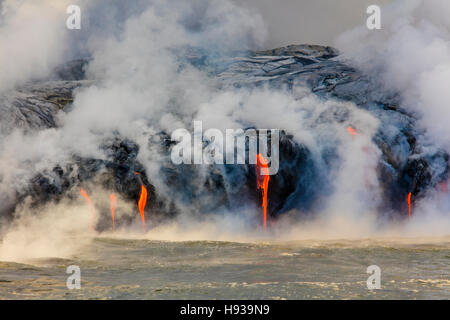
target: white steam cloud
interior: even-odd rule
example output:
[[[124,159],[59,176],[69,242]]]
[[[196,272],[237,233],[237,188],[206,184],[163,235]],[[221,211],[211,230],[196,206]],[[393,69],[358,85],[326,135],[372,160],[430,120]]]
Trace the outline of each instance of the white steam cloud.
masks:
[[[419,124],[426,133],[422,138],[425,145],[430,143],[450,153],[450,93],[447,86],[450,82],[450,22],[448,18],[450,14],[450,2],[445,0],[398,0],[382,8],[383,30],[370,31],[363,26],[343,34],[337,41],[338,48],[342,50],[345,56],[368,74],[376,75],[385,86],[385,89],[399,93],[403,107],[419,119]],[[440,229],[450,233],[450,209],[448,201],[448,195],[437,194],[431,194],[419,203],[415,209],[423,224],[421,230],[435,230],[438,223],[432,223],[440,220]],[[426,154],[428,149],[421,151]],[[429,223],[434,224],[432,228]]]
[[[73,154],[89,157],[104,158],[99,144],[115,132],[138,143],[140,147],[139,161],[144,165],[149,178],[159,192],[170,192],[158,176],[162,158],[148,143],[150,137],[160,131],[170,132],[181,127],[189,128],[195,119],[203,121],[203,128],[231,129],[251,125],[263,128],[282,128],[294,135],[296,141],[305,145],[315,154],[329,145],[338,145],[342,163],[333,172],[336,192],[329,197],[327,210],[321,213],[316,221],[295,227],[284,225],[282,220],[274,230],[274,238],[281,235],[282,225],[288,230],[285,240],[307,235],[320,237],[376,235],[375,210],[380,199],[376,168],[380,152],[371,139],[379,125],[377,118],[349,103],[320,100],[308,90],[291,94],[266,88],[252,90],[228,88],[218,90],[214,78],[188,65],[181,65],[176,52],[191,46],[203,48],[213,54],[241,51],[262,46],[266,38],[266,29],[261,17],[228,1],[218,0],[198,0],[191,2],[172,0],[136,1],[135,6],[122,10],[122,1],[78,1],[86,18],[80,36],[68,37],[65,28],[65,2],[45,1],[30,2],[8,0],[3,2],[2,15],[5,19],[0,25],[0,47],[8,49],[0,52],[0,63],[9,72],[0,74],[0,91],[46,75],[64,58],[79,52],[88,53],[92,59],[87,69],[88,77],[97,80],[94,84],[76,91],[72,112],[60,114],[58,128],[29,133],[15,131],[0,140],[0,192],[11,198],[14,192],[11,187],[25,183],[36,173],[70,159]],[[339,40],[339,47],[363,69],[369,72],[381,70],[385,83],[403,94],[404,103],[421,116],[423,125],[429,132],[429,137],[450,149],[450,132],[446,124],[450,118],[450,96],[446,86],[450,79],[449,15],[450,7],[447,1],[409,1],[399,1],[384,10],[383,31],[375,33],[360,28],[345,35]],[[79,211],[64,203],[63,209],[51,207],[39,217],[33,217],[27,208],[21,208],[22,217],[11,231],[5,231],[0,254],[11,259],[22,259],[29,252],[19,249],[39,238],[38,244],[59,244],[60,232],[46,234],[36,231],[52,224],[53,218],[64,234],[77,232],[81,223],[86,230],[87,219],[72,223]],[[351,123],[362,130],[353,138],[345,130],[345,125],[332,121],[323,126],[313,126],[314,121],[330,108],[348,110]],[[243,224],[242,233],[251,233],[246,226],[246,211],[226,218],[221,217],[197,226],[205,238],[210,238],[207,231],[214,225],[236,230],[236,224]],[[183,215],[179,221],[150,232],[149,237],[174,235],[186,230],[193,234],[191,226]],[[427,202],[420,205],[424,211],[437,209]],[[93,21],[110,23],[111,27],[99,28]],[[54,255],[68,255],[72,250],[60,252],[55,248]],[[22,252],[16,258],[12,252]],[[36,19],[40,15],[49,19]],[[20,234],[26,237],[19,242]],[[222,235],[234,234],[224,231]]]
[[[450,13],[450,2],[443,0],[431,0],[427,1],[417,0],[408,1],[399,0],[382,9],[383,30],[371,31],[364,27],[353,30],[341,36],[337,42],[338,47],[362,69],[369,73],[380,72],[386,87],[401,93],[404,107],[416,113],[433,141],[450,150],[450,129],[448,125],[450,118],[450,94],[447,88],[450,81],[450,21],[448,17]]]
[[[0,93],[5,90],[24,83],[34,78],[39,78],[48,75],[54,67],[63,62],[67,41],[67,29],[58,26],[63,26],[65,22],[65,17],[63,13],[69,2],[65,0],[59,1],[38,0],[31,1],[4,0],[0,5],[0,63],[1,67],[0,78]]]

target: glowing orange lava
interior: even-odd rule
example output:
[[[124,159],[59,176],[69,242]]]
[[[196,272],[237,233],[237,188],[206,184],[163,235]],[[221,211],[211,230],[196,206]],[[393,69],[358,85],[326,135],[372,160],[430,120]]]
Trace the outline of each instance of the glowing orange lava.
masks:
[[[411,191],[408,195],[407,201],[408,203],[409,213],[409,217],[411,217],[411,198],[412,194]]]
[[[347,128],[347,131],[353,136],[354,136],[358,135],[357,131],[352,127],[351,126]]]
[[[268,164],[264,157],[260,154],[257,155],[256,167],[257,185],[257,189],[262,189],[262,196],[263,200],[262,205],[264,211],[263,220],[264,226],[264,230],[266,230],[267,214],[267,204],[268,186],[270,178],[269,173]]]
[[[146,231],[145,218],[144,211],[147,201],[147,190],[144,185],[141,185],[141,191],[140,198],[138,204],[139,211],[141,215],[141,218],[144,232]]]
[[[86,200],[89,206],[91,214],[91,221],[89,229],[92,231],[93,231],[94,227],[94,222],[96,214],[95,206],[93,204],[89,196],[85,190],[83,189],[81,189],[80,193]]]
[[[111,194],[110,197],[110,203],[111,211],[113,226],[113,233],[115,230],[115,212],[117,204],[117,200],[114,194]]]

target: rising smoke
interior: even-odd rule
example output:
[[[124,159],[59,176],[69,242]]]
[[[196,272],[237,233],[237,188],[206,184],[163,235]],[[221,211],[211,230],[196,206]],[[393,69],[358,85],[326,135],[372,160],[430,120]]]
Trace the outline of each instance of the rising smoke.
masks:
[[[424,145],[434,145],[429,149],[425,148],[422,153],[431,152],[431,148],[442,148],[450,153],[450,130],[448,125],[450,118],[450,95],[447,88],[450,81],[450,21],[448,17],[450,13],[450,2],[443,0],[432,0],[428,1],[416,0],[410,1],[398,0],[384,7],[382,11],[383,15],[383,29],[376,32],[372,32],[363,27],[357,28],[341,35],[337,41],[337,45],[343,52],[345,56],[368,74],[376,75],[386,91],[394,91],[399,93],[403,107],[419,119],[419,124],[425,133],[419,137],[424,140]],[[421,220],[422,228],[417,228],[417,232],[440,229],[443,233],[450,231],[449,218],[449,204],[447,196],[430,191],[430,195],[417,204],[417,210],[421,214],[416,218]]]

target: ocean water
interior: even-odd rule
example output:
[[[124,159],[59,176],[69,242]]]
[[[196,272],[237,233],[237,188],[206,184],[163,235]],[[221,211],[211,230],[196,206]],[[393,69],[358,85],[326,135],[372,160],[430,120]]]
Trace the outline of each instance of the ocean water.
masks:
[[[24,263],[0,261],[0,299],[7,299],[450,299],[450,238],[427,240],[398,239],[394,240],[376,239],[321,241],[263,242],[188,241],[176,242],[97,237],[70,259],[52,258],[33,259]],[[369,275],[365,271],[369,265],[378,265],[381,270],[381,290],[368,290],[366,282]],[[71,265],[78,265],[81,271],[81,289],[69,290],[66,285],[67,277],[66,268]]]

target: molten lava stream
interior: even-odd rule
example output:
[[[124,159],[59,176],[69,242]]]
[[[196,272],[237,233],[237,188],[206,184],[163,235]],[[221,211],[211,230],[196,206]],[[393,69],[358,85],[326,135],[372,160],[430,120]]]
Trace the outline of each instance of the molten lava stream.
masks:
[[[85,190],[83,189],[81,189],[80,193],[86,200],[89,206],[91,214],[91,219],[90,228],[89,226],[90,231],[93,231],[94,227],[94,224],[96,213],[95,207],[92,202],[89,196]]]
[[[409,217],[411,217],[411,198],[412,194],[411,191],[408,195],[407,201],[409,210]]]
[[[111,212],[113,227],[113,233],[115,230],[115,212],[117,204],[117,200],[114,194],[111,194],[110,197],[110,202]]]
[[[141,185],[141,191],[140,198],[138,204],[139,211],[141,216],[142,224],[144,232],[146,231],[145,217],[144,212],[147,201],[147,190],[144,185]]]
[[[263,214],[263,222],[264,230],[266,230],[267,216],[267,204],[268,186],[270,178],[269,174],[268,163],[261,154],[257,155],[256,167],[257,185],[257,189],[262,189],[262,199],[263,197],[262,205],[264,213]]]

